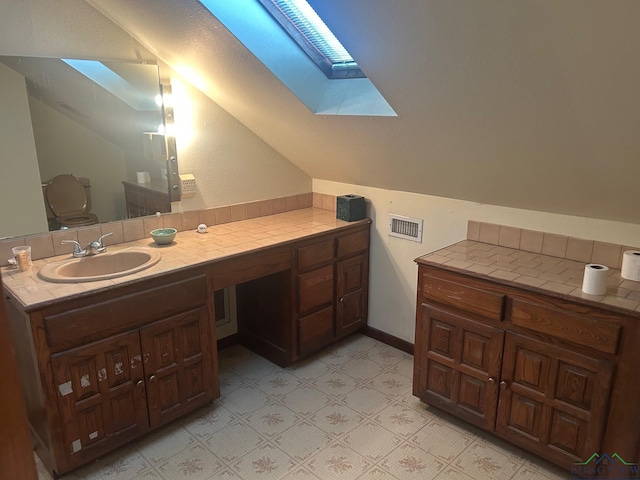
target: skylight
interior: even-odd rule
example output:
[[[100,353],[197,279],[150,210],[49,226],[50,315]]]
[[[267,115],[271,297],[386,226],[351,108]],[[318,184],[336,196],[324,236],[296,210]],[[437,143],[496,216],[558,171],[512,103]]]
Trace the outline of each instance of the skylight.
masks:
[[[369,79],[363,75],[355,76],[353,71],[340,77],[329,78],[311,58],[310,54],[301,47],[292,34],[285,30],[265,6],[264,1],[276,8],[271,2],[277,0],[198,0],[222,23],[293,93],[313,112],[320,115],[363,115],[396,117],[396,113]],[[331,70],[336,71],[344,68],[350,62],[334,63],[328,60],[329,56],[316,53],[317,57],[327,58],[324,65],[331,65]],[[298,31],[297,38],[302,38],[302,34]]]
[[[329,79],[348,78],[362,78],[366,77],[349,53],[323,21],[305,0],[259,0],[270,13],[309,56]]]

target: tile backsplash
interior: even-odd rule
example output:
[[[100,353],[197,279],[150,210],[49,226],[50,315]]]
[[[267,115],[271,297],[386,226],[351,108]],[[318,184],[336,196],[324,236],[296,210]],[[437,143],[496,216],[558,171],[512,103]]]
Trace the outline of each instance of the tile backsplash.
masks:
[[[156,228],[173,227],[179,231],[195,229],[200,222],[211,226],[312,207],[323,208],[333,204],[333,208],[326,208],[335,211],[335,196],[312,193],[302,194],[193,211],[178,213],[168,213],[157,216],[141,217],[66,230],[4,239],[0,240],[0,266],[8,266],[8,259],[13,256],[11,250],[13,246],[28,245],[32,246],[32,259],[35,260],[73,252],[73,244],[60,244],[63,239],[77,240],[81,245],[85,245],[101,236],[112,231],[112,235],[104,239],[104,244],[109,245],[138,240],[149,236],[148,232]]]
[[[502,225],[481,222],[469,220],[467,227],[467,239],[495,245],[527,251],[581,262],[602,264],[620,270],[624,251],[629,250],[636,250],[640,247],[620,245],[531,230]]]

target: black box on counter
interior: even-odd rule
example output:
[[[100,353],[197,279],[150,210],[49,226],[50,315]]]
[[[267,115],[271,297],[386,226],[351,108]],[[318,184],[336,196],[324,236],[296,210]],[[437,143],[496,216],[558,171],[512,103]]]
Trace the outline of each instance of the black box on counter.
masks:
[[[365,218],[365,201],[364,197],[352,194],[337,196],[336,215],[337,219],[349,222],[361,220]]]

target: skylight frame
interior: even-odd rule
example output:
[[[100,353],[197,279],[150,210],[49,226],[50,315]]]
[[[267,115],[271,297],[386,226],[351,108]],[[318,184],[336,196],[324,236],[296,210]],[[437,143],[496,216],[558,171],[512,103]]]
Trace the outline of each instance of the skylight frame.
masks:
[[[274,0],[258,0],[272,16],[318,67],[325,75],[329,79],[342,79],[365,78],[367,77],[354,60],[342,62],[335,62],[331,61],[330,56],[321,50],[309,40],[308,36],[298,28],[285,12],[278,6]],[[317,20],[325,26],[332,37],[325,40],[328,44],[334,41],[344,48],[318,15]]]

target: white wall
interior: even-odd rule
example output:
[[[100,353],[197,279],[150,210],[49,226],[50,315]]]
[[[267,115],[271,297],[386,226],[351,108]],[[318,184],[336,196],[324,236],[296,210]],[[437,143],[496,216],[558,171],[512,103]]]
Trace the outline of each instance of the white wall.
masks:
[[[196,177],[197,192],[195,197],[187,198],[172,206],[173,211],[191,210],[311,192],[311,178],[252,132],[176,72],[169,69],[174,107],[176,139],[180,173],[191,173]],[[161,78],[166,75],[161,68]]]
[[[8,236],[29,234],[48,230],[38,168],[34,139],[31,124],[26,86],[23,77],[7,67],[0,64],[0,129],[0,164],[3,170],[0,176],[0,190],[3,196],[12,200],[0,202],[0,238]]]
[[[503,207],[445,198],[314,179],[312,191],[332,195],[340,195],[351,193],[364,196],[370,207],[370,215],[373,221],[371,240],[370,270],[369,321],[370,326],[410,342],[414,340],[415,310],[417,279],[417,267],[413,260],[420,256],[466,238],[467,220],[475,220],[626,245],[640,246],[640,225]],[[424,219],[424,235],[422,244],[388,236],[388,213],[393,213]]]

